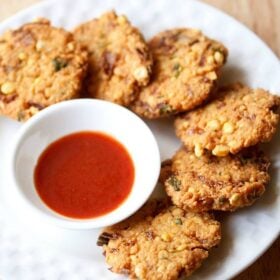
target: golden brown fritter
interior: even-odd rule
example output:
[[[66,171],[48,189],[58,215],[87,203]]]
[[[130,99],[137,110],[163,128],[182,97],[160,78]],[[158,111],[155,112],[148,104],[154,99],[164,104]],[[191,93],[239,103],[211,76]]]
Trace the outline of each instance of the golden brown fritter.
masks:
[[[125,16],[119,16],[114,12],[109,12],[102,15],[101,17],[82,24],[75,29],[74,34],[76,39],[86,46],[89,52],[89,72],[86,83],[88,94],[92,97],[108,100],[125,106],[129,105],[137,96],[140,87],[148,83],[150,76],[152,61],[147,45],[142,35],[139,30],[132,26]]]
[[[185,114],[177,118],[175,122],[175,127],[177,135],[189,149],[194,150],[197,155],[201,155],[204,149],[211,151],[213,155],[220,156],[225,156],[229,153],[236,154],[244,148],[255,145],[261,142],[266,142],[270,141],[276,130],[279,119],[279,113],[276,112],[280,104],[280,97],[273,95],[262,89],[252,89],[241,84],[235,84],[220,89],[216,99],[210,103],[198,109]]]
[[[49,20],[42,19],[38,21],[26,24],[16,30],[6,32],[0,39],[0,113],[21,121],[26,120],[42,109],[48,106],[61,101],[71,99],[79,96],[81,85],[87,69],[87,52],[78,43],[74,41],[72,34],[60,28],[51,27]]]
[[[174,206],[167,206],[160,202],[153,201],[145,206],[135,215],[124,221],[118,224],[105,229],[101,235],[98,244],[103,246],[107,262],[113,272],[121,273],[129,275],[131,279],[154,280],[168,280],[177,279],[184,274],[187,276],[199,267],[204,259],[208,257],[208,251],[219,243],[221,237],[220,226],[219,222],[215,221],[211,215],[207,213],[193,213],[185,211]]]
[[[239,208],[253,204],[264,192],[269,180],[268,168],[269,166],[269,161],[265,155],[254,146],[235,155],[230,155],[223,157],[217,157],[208,152],[199,157],[195,156],[193,152],[189,151],[185,148],[181,148],[174,156],[172,160],[169,164],[169,171],[167,176],[163,179],[166,191],[171,198],[174,204],[183,209],[196,212],[200,212],[214,210],[233,211]],[[168,165],[163,168],[167,169]]]
[[[139,115],[150,119],[164,117],[195,108],[208,98],[211,91],[215,86],[219,70],[226,62],[227,54],[227,49],[220,43],[204,36],[200,31],[192,29],[180,28],[165,31],[158,34],[148,43],[153,56],[154,62],[153,72],[151,81],[149,85],[141,90],[140,95],[132,106],[132,109]]]

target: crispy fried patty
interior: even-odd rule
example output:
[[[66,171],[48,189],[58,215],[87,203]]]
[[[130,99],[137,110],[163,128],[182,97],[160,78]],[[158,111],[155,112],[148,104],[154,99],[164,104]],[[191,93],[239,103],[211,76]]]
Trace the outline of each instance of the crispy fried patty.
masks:
[[[89,72],[87,77],[86,86],[88,93],[91,97],[103,99],[117,103],[126,106],[130,104],[136,97],[140,87],[148,83],[150,76],[152,61],[147,45],[142,35],[139,30],[132,26],[125,16],[119,16],[114,12],[108,12],[98,18],[82,24],[76,28],[74,32],[75,38],[83,44],[89,50]]]
[[[168,167],[168,165],[164,167],[166,174],[163,179],[167,194],[171,197],[174,204],[183,209],[198,212],[214,210],[233,211],[239,208],[253,204],[264,192],[269,180],[268,168],[270,163],[266,156],[257,147],[252,147],[241,152],[235,155],[230,155],[223,157],[217,157],[208,152],[198,158],[193,152],[189,151],[185,148],[181,148],[174,156]]]
[[[61,101],[71,99],[79,96],[81,85],[87,69],[87,52],[81,47],[79,43],[75,42],[72,34],[60,28],[56,28],[51,26],[49,21],[42,19],[38,21],[26,24],[18,29],[6,32],[0,39],[0,114],[9,116],[20,121],[26,120],[42,109],[48,106]]]
[[[220,226],[219,222],[215,221],[211,215],[207,213],[200,214],[188,212],[173,206],[168,206],[156,201],[152,201],[145,206],[133,216],[122,222],[104,230],[99,239],[98,244],[103,246],[106,261],[113,272],[121,273],[129,275],[132,279],[155,280],[168,280],[177,279],[184,274],[187,276],[199,267],[204,259],[208,257],[208,251],[219,243],[221,237]]]
[[[215,100],[208,104],[195,110],[178,117],[175,123],[176,134],[189,149],[194,149],[197,155],[202,154],[204,149],[210,150],[214,156],[225,156],[229,153],[236,154],[244,148],[255,145],[261,142],[266,142],[270,141],[276,130],[279,119],[279,113],[276,111],[280,104],[280,97],[273,95],[262,89],[253,89],[237,83],[220,89]]]
[[[154,62],[153,72],[151,81],[149,85],[141,90],[140,94],[131,108],[139,115],[150,119],[169,116],[177,113],[186,111],[195,108],[207,99],[215,85],[218,75],[219,69],[223,66],[226,61],[227,55],[227,49],[220,43],[204,36],[199,30],[182,28],[169,30],[160,33],[151,39],[149,46],[153,56]]]

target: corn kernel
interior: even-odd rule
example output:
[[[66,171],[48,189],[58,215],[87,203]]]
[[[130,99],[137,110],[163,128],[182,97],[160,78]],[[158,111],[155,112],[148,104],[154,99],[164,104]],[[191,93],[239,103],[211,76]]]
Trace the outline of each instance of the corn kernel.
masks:
[[[6,82],[2,84],[1,88],[1,92],[4,94],[9,94],[15,91],[15,84],[11,82]]]
[[[212,150],[212,154],[219,157],[227,156],[229,152],[229,148],[227,146],[223,145],[218,145]]]
[[[166,242],[167,242],[171,241],[171,237],[168,233],[164,233],[161,235],[161,239]]]
[[[237,194],[233,194],[229,199],[230,204],[236,206],[240,205],[241,200],[241,196],[240,195],[236,193]]]
[[[196,190],[192,187],[189,187],[188,190],[189,193],[194,193],[195,191]]]
[[[28,110],[29,117],[30,116],[32,116],[39,112],[39,109],[33,106],[31,106]]]
[[[217,74],[213,71],[211,72],[210,72],[206,75],[208,79],[209,78],[211,80],[216,80],[217,78]]]
[[[135,255],[131,255],[130,257],[131,261],[134,265],[135,262],[136,264],[137,258]]]
[[[251,182],[255,182],[256,180],[254,176],[251,176],[249,180]]]
[[[36,50],[38,51],[42,50],[44,46],[44,42],[42,40],[38,40],[36,44]]]
[[[196,145],[195,143],[194,152],[197,157],[201,157],[203,155],[204,151],[201,145],[202,144],[197,143]]]
[[[34,59],[30,58],[29,58],[27,62],[28,66],[32,66],[37,63],[36,62]]]
[[[39,83],[40,82],[40,78],[38,77],[34,79],[33,84],[35,84],[35,85]]]
[[[167,271],[174,271],[176,269],[176,265],[172,262],[170,262],[167,266]]]
[[[176,250],[177,251],[182,251],[186,249],[187,248],[186,244],[182,244],[178,246]]]
[[[158,257],[161,259],[167,259],[168,257],[168,252],[165,250],[161,250],[160,252],[159,250]]]
[[[183,210],[179,208],[175,207],[177,208],[175,208],[172,210],[172,214],[175,216],[179,216],[183,215]]]
[[[213,56],[209,56],[208,58],[207,56],[207,63],[209,64],[213,64],[214,62],[214,57]]]
[[[218,130],[220,127],[220,122],[217,120],[210,120],[207,124],[207,128],[211,130],[212,131]]]
[[[157,268],[157,272],[160,272],[161,273],[165,271],[166,269],[165,265],[161,265]]]
[[[219,117],[218,115],[218,118],[221,124],[225,123],[227,120],[228,119],[224,116],[220,115]]]
[[[223,63],[224,59],[224,57],[222,53],[218,51],[217,50],[214,54],[214,58],[217,63]]]
[[[39,22],[48,24],[49,22],[49,20],[41,17],[35,17],[37,18],[33,18],[32,21],[32,22],[36,22],[34,23]]]
[[[190,155],[190,159],[193,160],[195,160],[195,156],[194,155]]]
[[[121,15],[122,16],[118,16],[117,20],[119,24],[123,24],[127,22],[127,20],[125,16]]]
[[[140,264],[137,264],[135,267],[135,273],[138,278],[140,278],[144,277],[144,273],[145,271],[143,266],[140,262]]]
[[[148,76],[148,72],[146,67],[142,66],[137,68],[136,68],[133,73],[133,77],[134,76],[136,80],[140,81],[146,79]]]
[[[138,247],[139,246],[135,245],[131,247],[130,250],[130,254],[132,254],[132,255],[137,253],[138,251]]]
[[[223,128],[223,132],[227,134],[231,134],[234,130],[234,127],[232,123],[228,122],[226,122],[225,124],[224,122]]]
[[[26,53],[22,52],[21,51],[18,55],[18,58],[21,60],[25,60],[27,57]]]
[[[75,47],[73,42],[67,44],[67,49],[71,51],[73,51]]]
[[[233,140],[229,142],[228,145],[230,148],[234,148],[238,146],[238,142],[235,140]]]
[[[33,18],[32,21],[33,22],[35,23],[40,21],[42,19],[39,17],[35,17],[37,18]]]

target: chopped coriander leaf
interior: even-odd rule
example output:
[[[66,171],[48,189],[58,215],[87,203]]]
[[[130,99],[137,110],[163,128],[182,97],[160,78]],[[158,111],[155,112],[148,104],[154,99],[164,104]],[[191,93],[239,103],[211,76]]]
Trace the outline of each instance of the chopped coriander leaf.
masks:
[[[176,191],[180,191],[181,181],[177,179],[177,176],[176,178],[173,174],[167,181],[167,183],[171,185],[174,189]]]
[[[173,70],[175,74],[174,75],[177,79],[178,77],[182,71],[183,70],[182,66],[178,63],[175,63],[172,70]]]
[[[68,62],[65,60],[61,58],[57,57],[53,59],[52,62],[54,68],[56,72],[59,71],[64,68],[68,65]]]

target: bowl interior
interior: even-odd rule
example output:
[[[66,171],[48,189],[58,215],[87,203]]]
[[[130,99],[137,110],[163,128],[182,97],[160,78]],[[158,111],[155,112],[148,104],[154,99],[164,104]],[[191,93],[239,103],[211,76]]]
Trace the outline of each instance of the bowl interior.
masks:
[[[44,110],[25,124],[20,132],[14,153],[13,160],[13,166],[15,182],[22,196],[33,206],[51,220],[56,221],[70,227],[90,227],[100,227],[115,223],[127,217],[136,211],[147,199],[155,187],[158,178],[160,167],[160,159],[158,147],[152,132],[142,120],[130,111],[120,106],[105,101],[84,99],[63,102],[52,106]],[[68,218],[60,215],[50,209],[42,202],[35,189],[33,178],[35,166],[40,155],[49,144],[65,135],[80,131],[97,131],[106,133],[112,136],[124,145],[128,151],[133,161],[135,169],[135,178],[132,190],[127,199],[114,211],[102,216],[91,219],[83,219],[81,220]]]

